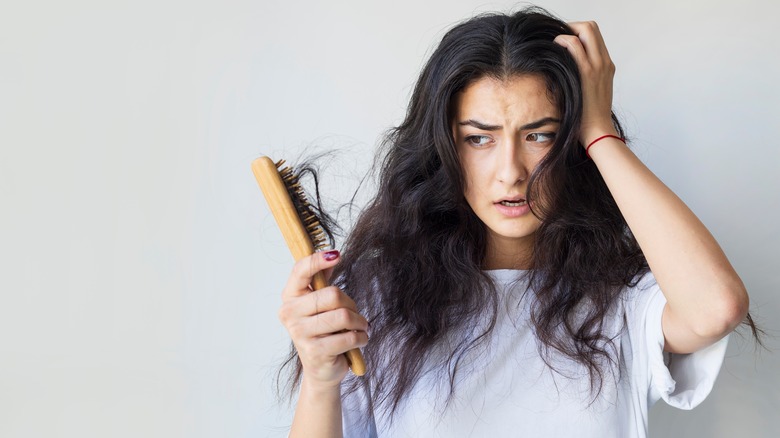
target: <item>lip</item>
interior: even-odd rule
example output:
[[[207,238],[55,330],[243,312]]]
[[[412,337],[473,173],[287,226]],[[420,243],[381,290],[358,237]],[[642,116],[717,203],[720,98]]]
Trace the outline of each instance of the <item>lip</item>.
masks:
[[[530,210],[530,206],[527,202],[521,206],[517,206],[513,207],[502,205],[501,202],[504,201],[514,202],[525,201],[525,198],[517,196],[519,197],[510,197],[504,198],[494,203],[495,208],[503,215],[510,218],[517,217],[527,214]]]
[[[494,202],[495,203],[499,203],[504,201],[513,202],[517,202],[524,201],[527,199],[526,198],[520,195],[512,195],[514,196],[510,196],[502,198]]]

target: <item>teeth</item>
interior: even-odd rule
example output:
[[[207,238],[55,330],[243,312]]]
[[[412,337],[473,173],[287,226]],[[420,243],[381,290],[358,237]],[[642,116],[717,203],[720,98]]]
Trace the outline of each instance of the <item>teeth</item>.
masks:
[[[521,206],[526,204],[526,201],[524,200],[520,200],[522,201],[501,201],[500,203],[505,206],[512,207],[516,207]]]

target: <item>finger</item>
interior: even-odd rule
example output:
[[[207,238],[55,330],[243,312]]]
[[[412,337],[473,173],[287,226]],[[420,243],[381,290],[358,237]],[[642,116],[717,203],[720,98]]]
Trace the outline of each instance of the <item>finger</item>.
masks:
[[[357,307],[355,302],[345,293],[339,288],[335,286],[330,286],[310,294],[304,298],[308,303],[307,307],[309,312],[308,315],[313,315],[338,309],[345,308],[357,312]]]
[[[283,323],[329,311],[341,308],[345,308],[357,311],[356,303],[341,290],[335,286],[330,286],[297,298],[289,300],[283,304],[279,311],[279,318]]]
[[[593,64],[597,66],[611,62],[609,54],[598,24],[594,21],[588,21],[584,22],[577,22],[569,23],[569,26],[582,42],[586,52]]]
[[[363,316],[353,310],[345,308],[339,308],[301,319],[298,334],[303,337],[316,337],[344,331],[350,331],[354,330],[363,331],[368,331],[368,322]]]
[[[575,60],[581,72],[586,72],[591,70],[591,62],[587,55],[580,39],[574,35],[567,35],[563,34],[557,36],[554,40],[554,42],[566,48]]]
[[[282,321],[290,336],[295,344],[301,344],[309,341],[313,339],[345,331],[350,331],[354,330],[363,331],[367,331],[368,323],[363,316],[350,309],[343,308],[333,310],[308,317],[294,318]]]
[[[346,332],[331,335],[320,338],[317,342],[322,344],[322,349],[326,351],[330,351],[334,352],[334,355],[339,355],[356,348],[361,348],[366,346],[369,340],[368,335],[365,331],[348,331]]]
[[[336,358],[341,361],[344,353],[353,349],[364,347],[368,342],[368,336],[366,332],[356,331],[345,332],[332,334],[295,345],[303,361],[320,362],[327,362]],[[346,357],[343,362],[346,364]]]
[[[339,260],[339,253],[336,249],[331,251],[318,252],[297,261],[294,266],[292,272],[284,289],[282,295],[283,301],[296,297],[304,295],[310,292],[309,287],[313,276],[317,273],[328,268],[335,266]]]
[[[330,279],[331,279],[334,269],[335,268],[331,267],[326,269],[323,271],[324,277],[325,275],[326,282],[331,283]]]

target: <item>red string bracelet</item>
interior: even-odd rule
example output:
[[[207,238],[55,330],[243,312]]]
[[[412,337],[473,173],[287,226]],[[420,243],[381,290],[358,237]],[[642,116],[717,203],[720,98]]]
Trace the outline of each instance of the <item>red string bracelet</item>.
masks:
[[[615,135],[608,134],[600,137],[599,137],[591,142],[586,148],[586,155],[590,160],[589,150],[591,146],[592,146],[599,141],[605,138],[614,138],[619,140],[625,143],[625,139]]]

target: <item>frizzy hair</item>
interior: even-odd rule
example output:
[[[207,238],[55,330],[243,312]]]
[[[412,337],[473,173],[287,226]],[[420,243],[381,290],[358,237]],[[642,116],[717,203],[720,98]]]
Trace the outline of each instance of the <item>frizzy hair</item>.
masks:
[[[532,329],[540,342],[540,354],[553,370],[552,356],[563,354],[589,371],[592,392],[598,396],[608,367],[616,362],[609,337],[602,332],[604,318],[617,302],[626,286],[632,286],[648,269],[647,262],[595,165],[586,155],[578,139],[582,109],[581,83],[577,65],[566,49],[553,42],[556,35],[573,33],[567,24],[534,6],[511,14],[483,14],[460,23],[446,33],[422,70],[403,122],[386,134],[379,166],[377,195],[361,213],[342,250],[342,259],[333,274],[339,286],[354,299],[360,312],[371,322],[370,341],[363,349],[368,371],[364,378],[351,377],[345,382],[347,393],[369,385],[373,411],[391,418],[427,367],[433,366],[438,375],[449,380],[450,396],[456,391],[458,367],[469,352],[485,344],[495,325],[499,300],[497,289],[483,269],[487,246],[486,229],[465,200],[463,172],[452,133],[454,97],[472,82],[485,77],[504,81],[518,75],[533,75],[544,80],[551,102],[558,106],[561,122],[553,146],[529,177],[527,198],[542,223],[536,234],[528,280]],[[426,362],[429,352],[448,341],[446,359],[436,363]],[[292,378],[292,388],[299,382],[302,370],[293,350],[287,364],[298,364]],[[613,123],[622,137],[624,132],[613,114]]]
[[[369,369],[376,372],[368,376],[375,409],[391,417],[422,372],[427,352],[450,333],[464,333],[438,370],[447,375],[453,395],[460,362],[487,339],[495,323],[498,301],[496,289],[481,269],[487,248],[486,229],[464,199],[464,177],[452,134],[453,98],[472,82],[485,77],[505,80],[517,75],[536,75],[544,81],[551,101],[558,107],[561,121],[554,145],[529,178],[527,198],[542,221],[535,243],[529,284],[534,285],[530,320],[543,347],[542,355],[552,367],[551,351],[561,352],[588,368],[593,388],[600,388],[605,364],[611,360],[600,323],[621,289],[646,269],[646,261],[594,164],[586,158],[578,139],[582,102],[579,72],[574,60],[565,49],[552,41],[560,34],[573,34],[567,25],[539,9],[527,9],[511,15],[482,15],[460,24],[446,34],[425,67],[416,86],[405,120],[386,139],[387,154],[381,168],[378,196],[364,212],[345,245],[343,259],[335,274],[372,324],[371,339],[364,351]],[[592,302],[581,325],[571,325],[571,315],[586,298]]]

